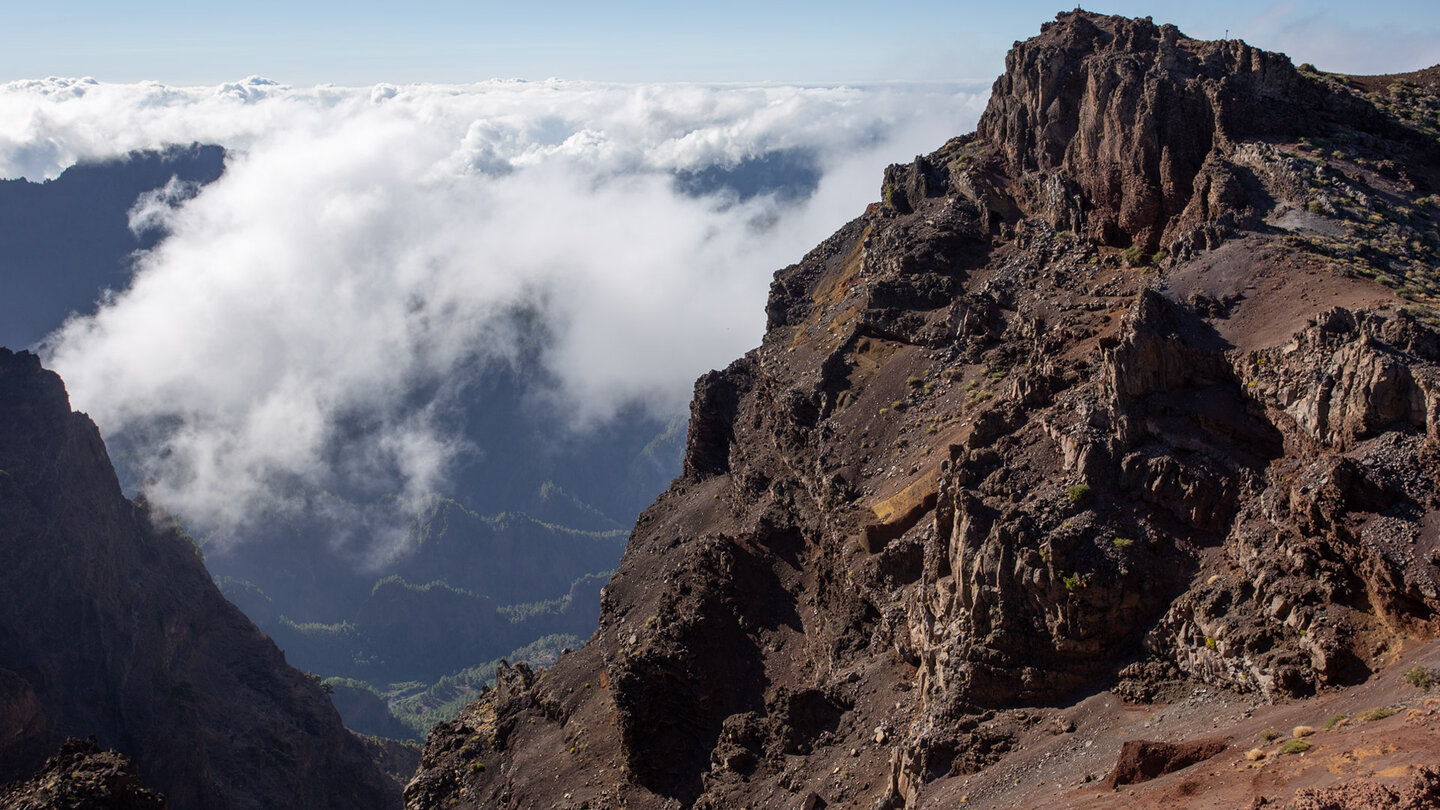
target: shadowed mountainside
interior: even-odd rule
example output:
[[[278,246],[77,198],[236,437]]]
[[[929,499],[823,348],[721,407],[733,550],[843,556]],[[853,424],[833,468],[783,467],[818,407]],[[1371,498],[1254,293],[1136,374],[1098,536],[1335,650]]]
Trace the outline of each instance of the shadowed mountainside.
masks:
[[[174,528],[156,527],[145,505],[124,499],[97,429],[84,414],[71,412],[62,382],[32,355],[0,349],[0,559],[0,746],[0,783],[26,776],[68,736],[95,735],[100,744],[135,759],[145,782],[177,808],[381,808],[397,803],[396,790],[371,761],[360,739],[349,733],[315,680],[288,666],[277,647],[219,593],[206,572],[194,542]]]

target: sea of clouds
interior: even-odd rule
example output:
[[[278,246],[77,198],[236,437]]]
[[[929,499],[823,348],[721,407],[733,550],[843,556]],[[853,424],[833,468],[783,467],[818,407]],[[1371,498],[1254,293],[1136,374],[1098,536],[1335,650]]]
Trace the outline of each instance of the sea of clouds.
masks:
[[[288,494],[307,487],[335,489],[385,470],[406,497],[440,490],[468,438],[454,434],[442,395],[417,403],[415,395],[516,357],[516,313],[538,315],[548,336],[542,355],[547,400],[560,405],[580,431],[638,403],[659,416],[682,411],[696,375],[726,364],[760,341],[770,277],[878,198],[882,169],[972,129],[987,96],[985,86],[932,84],[853,87],[652,85],[499,81],[459,86],[289,87],[253,78],[210,88],[49,79],[0,86],[0,176],[42,180],[75,164],[173,144],[214,143],[229,150],[223,178],[200,190],[175,183],[137,199],[130,226],[165,234],[154,250],[137,257],[128,287],[108,292],[94,316],[72,318],[41,346],[47,364],[63,375],[76,408],[88,412],[108,436],[142,432],[148,496],[204,532],[234,527],[252,515],[286,508]],[[676,185],[677,174],[729,168],[772,154],[801,155],[818,169],[819,182],[799,195],[686,194]],[[338,444],[339,424],[367,424],[364,440]]]

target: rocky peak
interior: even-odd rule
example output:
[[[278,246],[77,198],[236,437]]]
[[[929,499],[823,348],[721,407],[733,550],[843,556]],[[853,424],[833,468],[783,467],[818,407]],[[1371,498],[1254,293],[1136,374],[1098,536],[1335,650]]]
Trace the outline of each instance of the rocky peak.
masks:
[[[1078,11],[1062,13],[1034,39],[1014,45],[978,126],[978,136],[1001,154],[1008,174],[1040,188],[1052,225],[1120,246],[1138,245],[1148,253],[1169,245],[1187,230],[1239,212],[1225,202],[1239,181],[1234,169],[1236,145],[1246,139],[1275,133],[1306,134],[1324,129],[1342,115],[1350,125],[1379,125],[1374,113],[1333,94],[1320,82],[1299,72],[1285,55],[1258,50],[1239,40],[1201,41],[1188,38],[1174,26]]]
[[[507,683],[433,731],[408,799],[415,810],[448,807],[461,795],[484,806],[803,807],[1109,806],[1114,796],[1078,792],[1126,756],[1119,742],[1158,735],[1189,735],[1194,746],[1139,746],[1130,757],[1180,768],[1227,745],[1214,735],[1262,740],[1270,702],[1373,684],[1433,633],[1440,610],[1440,443],[1440,254],[1438,94],[1380,76],[1364,81],[1293,68],[1288,59],[1234,42],[1194,42],[1167,25],[1073,12],[1013,49],[979,130],[886,171],[881,200],[773,279],[762,345],[696,384],[685,472],[640,518],[618,571],[605,590],[597,635],[551,669]],[[1246,776],[1135,789],[1137,805],[1258,806]],[[1438,720],[1403,750],[1413,764],[1440,740]],[[1276,791],[1301,787],[1274,767]],[[1125,704],[1177,700],[1140,713]],[[1335,741],[1336,756],[1354,755],[1356,743]]]

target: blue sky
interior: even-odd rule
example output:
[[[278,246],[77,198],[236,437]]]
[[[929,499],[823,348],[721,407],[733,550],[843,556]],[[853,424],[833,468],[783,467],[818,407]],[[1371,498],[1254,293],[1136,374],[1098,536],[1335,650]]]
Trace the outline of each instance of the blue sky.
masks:
[[[1032,35],[1064,5],[1051,2],[906,2],[886,5],[845,0],[823,3],[741,2],[556,2],[528,4],[449,0],[406,4],[368,0],[290,3],[265,0],[223,5],[173,0],[47,3],[0,2],[0,81],[49,76],[89,76],[112,82],[155,80],[171,84],[216,84],[255,74],[296,85],[396,82],[468,82],[499,77],[542,79],[549,77],[629,82],[864,82],[988,78],[998,73],[1010,42]],[[1123,2],[1089,5],[1090,10],[1171,21],[1192,37],[1212,38],[1229,34],[1328,69],[1357,73],[1411,70],[1440,62],[1440,4],[1429,2],[1334,3],[1218,1],[1201,3]]]

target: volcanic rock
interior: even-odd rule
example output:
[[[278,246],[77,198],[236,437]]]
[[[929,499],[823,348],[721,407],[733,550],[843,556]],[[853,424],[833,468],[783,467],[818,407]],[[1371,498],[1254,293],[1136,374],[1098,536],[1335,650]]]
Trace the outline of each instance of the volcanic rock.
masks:
[[[395,790],[370,760],[360,740],[348,732],[316,681],[286,665],[282,652],[220,594],[204,569],[197,546],[176,524],[123,497],[98,430],[85,415],[71,411],[62,381],[33,355],[0,349],[0,560],[0,745],[0,782],[27,777],[66,736],[93,735],[103,745],[135,760],[147,784],[164,794],[175,808],[364,808],[394,806]],[[68,744],[61,757],[85,753]]]
[[[419,773],[406,790],[408,807],[785,807],[812,795],[833,807],[953,807],[978,784],[1009,806],[1062,806],[1097,775],[1065,768],[1117,747],[1115,702],[1185,694],[1190,706],[1259,706],[1373,680],[1386,658],[1432,637],[1440,604],[1440,412],[1437,408],[1440,168],[1440,97],[1430,85],[1351,82],[1236,42],[1192,41],[1170,26],[1074,11],[1012,50],[978,130],[885,173],[880,202],[774,278],[762,346],[697,383],[684,474],[639,518],[589,644],[544,672],[518,671],[429,737]],[[1165,806],[1204,800],[1206,782],[1186,781]],[[1053,771],[1074,779],[1065,787],[1020,776]]]

